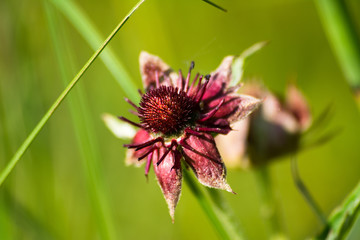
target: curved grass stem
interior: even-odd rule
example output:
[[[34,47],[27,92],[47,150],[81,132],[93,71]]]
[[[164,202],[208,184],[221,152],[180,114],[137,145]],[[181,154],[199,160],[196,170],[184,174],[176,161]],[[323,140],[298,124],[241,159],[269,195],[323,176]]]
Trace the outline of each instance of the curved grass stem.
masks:
[[[0,187],[14,168],[20,159],[24,154],[39,133],[56,110],[68,94],[83,75],[112,39],[116,34],[122,27],[130,17],[138,8],[145,0],[141,0],[135,5],[125,17],[116,27],[108,37],[98,49],[91,57],[81,69],[67,86],[65,89],[55,101],[39,122],[28,136],[23,143],[18,149],[12,158],[1,172],[0,175]]]
[[[238,240],[243,239],[242,233],[236,225],[233,220],[234,219],[230,220],[230,216],[229,211],[223,209],[225,208],[220,207],[221,204],[224,204],[224,199],[219,199],[215,201],[221,200],[223,202],[219,205],[211,201],[209,197],[204,194],[204,193],[198,185],[190,175],[186,169],[183,172],[184,179],[193,194],[197,200],[204,211],[204,212],[210,221],[213,225],[218,234],[221,239]],[[216,198],[215,194],[212,198]]]
[[[360,88],[360,41],[356,33],[356,28],[351,18],[348,10],[345,1],[341,0],[316,0],[315,3],[323,24],[324,29],[335,54],[349,84],[354,90]]]
[[[55,6],[72,25],[89,45],[93,51],[96,51],[98,47],[102,42],[103,38],[99,30],[79,5],[75,2],[71,0],[47,0]],[[136,90],[137,88],[132,79],[131,76],[126,69],[122,60],[118,58],[114,52],[111,47],[107,47],[99,57],[103,62],[105,66],[109,71],[117,82],[121,87],[130,99],[134,101],[139,101],[139,95]]]
[[[278,214],[276,201],[275,197],[273,193],[273,189],[272,182],[270,177],[269,166],[263,166],[255,170],[255,177],[257,181],[260,198],[261,204],[262,204],[261,209],[261,214],[264,220],[266,227],[271,239],[278,239],[276,238],[286,239],[282,231],[281,224]]]
[[[216,189],[212,188],[207,188],[207,191],[212,201],[215,205],[219,211],[219,212],[223,217],[224,221],[227,221],[226,226],[229,232],[231,232],[233,236],[235,236],[238,238],[232,238],[235,239],[246,239],[246,238],[240,224],[233,211],[233,210],[225,199],[223,191],[221,190]]]
[[[291,170],[293,179],[295,184],[299,191],[313,211],[319,220],[321,222],[325,225],[327,224],[327,220],[324,214],[321,210],[319,206],[316,202],[300,177],[297,165],[297,161],[295,156],[294,155],[291,159]]]

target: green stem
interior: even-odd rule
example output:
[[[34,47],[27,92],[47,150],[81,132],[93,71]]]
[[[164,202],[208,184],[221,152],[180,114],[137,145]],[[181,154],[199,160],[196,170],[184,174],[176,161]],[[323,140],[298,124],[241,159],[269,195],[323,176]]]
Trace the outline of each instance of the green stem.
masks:
[[[103,37],[102,37],[98,30],[89,18],[75,2],[68,0],[48,0],[57,8],[81,35],[91,48],[95,51],[102,42]],[[105,66],[113,76],[119,84],[129,98],[135,102],[139,102],[139,95],[137,91],[137,87],[131,79],[130,74],[126,70],[123,63],[116,56],[111,47],[107,47],[104,51],[100,56],[100,58],[103,62]]]
[[[221,215],[226,224],[225,225],[227,229],[227,231],[231,233],[232,235],[238,237],[235,239],[245,239],[243,232],[237,218],[236,217],[233,211],[225,198],[222,190],[211,188],[207,188],[207,192],[208,192],[211,199],[217,208],[219,216],[220,215]]]
[[[210,201],[206,195],[203,192],[193,178],[186,169],[183,172],[184,179],[193,194],[203,209],[208,218],[213,225],[218,234],[221,239],[242,239],[240,231],[236,231],[237,227],[233,226],[233,222],[228,221],[227,213],[223,213],[214,203]]]
[[[317,216],[320,222],[321,222],[325,225],[328,223],[324,214],[321,210],[319,206],[314,199],[300,177],[297,165],[296,157],[295,156],[291,158],[291,170],[294,182],[296,186],[305,200],[311,208],[316,216]]]
[[[360,87],[360,42],[355,30],[356,29],[350,18],[350,15],[345,5],[345,1],[341,0],[315,0],[316,5],[328,38],[337,57],[340,65],[350,86],[355,89]]]
[[[130,17],[136,10],[145,0],[140,0],[126,16],[116,27],[113,31],[99,48],[86,63],[64,90],[49,109],[45,114],[26,139],[16,152],[13,157],[2,171],[0,174],[0,187],[7,177],[15,167],[19,160],[24,154],[36,137],[59,106],[67,95],[87,70],[108,44],[111,40],[122,27]]]
[[[255,175],[258,185],[259,192],[262,206],[261,207],[261,214],[263,218],[268,231],[273,239],[283,235],[281,229],[281,225],[277,214],[276,203],[274,196],[272,187],[272,183],[268,166],[263,166],[255,170]]]

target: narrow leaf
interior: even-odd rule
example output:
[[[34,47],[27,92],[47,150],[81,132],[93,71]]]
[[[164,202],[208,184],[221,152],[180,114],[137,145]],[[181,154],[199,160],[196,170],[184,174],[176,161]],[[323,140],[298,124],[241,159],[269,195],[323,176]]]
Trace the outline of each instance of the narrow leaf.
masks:
[[[328,226],[325,230],[321,235],[320,238],[329,240],[340,239],[345,239],[346,235],[348,234],[360,212],[360,181],[355,188],[348,196],[344,201],[341,206],[340,206],[333,211],[328,220]]]

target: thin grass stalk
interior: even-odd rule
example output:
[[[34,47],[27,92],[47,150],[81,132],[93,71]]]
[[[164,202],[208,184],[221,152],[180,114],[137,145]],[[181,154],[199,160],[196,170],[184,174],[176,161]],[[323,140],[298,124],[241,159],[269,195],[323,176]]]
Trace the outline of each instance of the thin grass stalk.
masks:
[[[227,229],[227,231],[232,233],[232,236],[236,237],[236,239],[245,239],[243,230],[242,230],[238,220],[235,215],[235,214],[225,198],[222,190],[215,189],[211,188],[207,188],[207,192],[208,192],[211,199],[217,208],[218,212],[227,223],[225,225]]]
[[[317,203],[302,180],[300,176],[297,164],[297,160],[295,156],[294,156],[292,157],[291,158],[291,169],[293,180],[296,186],[303,197],[314,213],[322,224],[327,225],[327,220],[319,205]]]
[[[204,193],[194,179],[189,173],[188,170],[184,170],[183,175],[184,179],[192,193],[202,208],[207,217],[214,227],[220,238],[220,239],[229,240],[243,239],[240,231],[236,231],[237,227],[233,225],[233,222],[228,221],[228,217],[226,214],[222,214],[218,208]]]
[[[360,41],[357,35],[355,26],[351,18],[348,10],[343,0],[315,0],[318,12],[321,18],[324,29],[335,54],[345,76],[350,86],[354,90],[358,90],[360,86]]]
[[[1,171],[0,176],[0,187],[5,180],[12,171],[18,162],[24,154],[36,137],[59,106],[68,94],[83,75],[108,44],[111,40],[122,27],[130,17],[138,8],[145,0],[140,0],[130,11],[122,21],[117,25],[113,31],[98,49],[90,58],[86,63],[67,86],[65,89],[55,101],[39,122],[28,136],[23,143],[18,149],[11,160],[8,163],[5,168]]]
[[[335,208],[328,219],[328,225],[320,235],[314,239],[325,239],[329,240],[346,239],[354,224],[360,215],[360,182],[358,182],[357,186],[350,192],[344,200],[342,204]]]
[[[270,235],[271,239],[284,238],[283,232],[282,231],[277,209],[275,196],[274,196],[271,177],[270,176],[270,170],[268,166],[262,166],[255,170],[255,176],[257,183],[260,197],[261,205],[261,214],[264,220],[264,223]]]
[[[102,37],[98,30],[88,17],[78,5],[74,2],[70,0],[50,0],[50,1],[64,16],[75,28],[89,45],[95,51],[102,42]],[[116,57],[110,46],[109,48],[108,46],[100,56],[100,58],[103,62],[105,66],[113,76],[117,82],[126,93],[129,99],[135,102],[139,102],[139,94],[133,90],[137,88],[132,79],[130,74],[127,71],[124,65],[120,59]]]
[[[81,158],[86,171],[85,176],[95,214],[95,219],[100,233],[101,239],[118,239],[116,236],[109,209],[107,194],[103,180],[103,175],[101,171],[101,165],[99,145],[96,140],[97,138],[93,125],[92,118],[82,88],[77,88],[69,103],[73,124],[81,154]],[[66,60],[67,44],[60,44],[66,42],[66,37],[59,27],[55,13],[48,2],[44,1],[45,10],[49,25],[50,33],[53,42],[61,77],[64,84],[66,87],[66,80],[70,76],[69,65]]]

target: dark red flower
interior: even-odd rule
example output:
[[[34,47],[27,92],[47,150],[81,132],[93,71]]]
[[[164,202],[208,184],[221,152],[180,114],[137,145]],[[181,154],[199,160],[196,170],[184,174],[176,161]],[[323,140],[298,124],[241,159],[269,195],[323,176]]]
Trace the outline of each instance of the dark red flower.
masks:
[[[215,143],[213,135],[230,133],[232,123],[244,118],[254,110],[261,102],[257,99],[249,96],[236,94],[237,86],[229,87],[231,76],[231,68],[234,57],[226,57],[216,71],[209,75],[203,76],[198,74],[190,82],[191,72],[195,65],[192,61],[187,77],[183,77],[180,70],[178,75],[158,57],[142,52],[140,56],[140,67],[145,93],[141,93],[141,100],[138,106],[126,98],[126,101],[135,108],[134,114],[139,117],[140,123],[133,122],[123,117],[121,119],[139,128],[131,143],[124,145],[129,149],[127,155],[127,163],[138,164],[146,161],[145,174],[147,176],[152,163],[160,186],[169,207],[171,217],[173,218],[175,209],[181,192],[182,174],[181,159],[193,170],[200,183],[206,186],[226,190],[232,193],[232,190],[226,181],[226,169]]]

